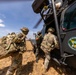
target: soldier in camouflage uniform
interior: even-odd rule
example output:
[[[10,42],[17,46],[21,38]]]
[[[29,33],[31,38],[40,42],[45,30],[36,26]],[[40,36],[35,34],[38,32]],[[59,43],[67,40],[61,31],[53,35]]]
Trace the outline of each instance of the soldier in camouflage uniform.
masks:
[[[59,48],[57,39],[55,35],[53,34],[54,30],[53,28],[49,28],[48,31],[47,35],[46,33],[41,44],[41,48],[45,54],[44,69],[45,73],[46,72],[48,67],[49,62],[51,58],[50,56],[50,52],[55,48]]]
[[[22,54],[25,50],[25,41],[26,35],[27,35],[29,31],[28,28],[24,27],[21,29],[22,33],[17,34],[13,40],[13,44],[14,42],[16,49],[17,47],[17,51],[12,53],[11,55],[11,59],[12,61],[11,65],[8,70],[6,74],[7,75],[14,75],[15,70],[16,71],[16,75],[21,75],[21,71],[20,73],[21,69],[22,63]]]
[[[41,49],[40,50],[40,45],[42,41],[43,38],[41,32],[42,31],[38,31],[36,37],[36,43],[37,45],[35,54],[36,58],[36,62],[38,62],[38,55]]]

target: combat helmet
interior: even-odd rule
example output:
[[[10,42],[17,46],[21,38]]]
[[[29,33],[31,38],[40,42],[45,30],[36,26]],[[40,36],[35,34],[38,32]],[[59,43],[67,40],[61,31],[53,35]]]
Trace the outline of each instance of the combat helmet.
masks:
[[[49,28],[47,32],[54,32],[55,30],[55,29],[51,27],[52,28]]]
[[[41,31],[39,31],[38,30],[37,35],[41,34]]]
[[[24,34],[28,34],[29,30],[28,28],[24,27],[20,29]]]
[[[15,32],[12,32],[11,35],[15,34]]]

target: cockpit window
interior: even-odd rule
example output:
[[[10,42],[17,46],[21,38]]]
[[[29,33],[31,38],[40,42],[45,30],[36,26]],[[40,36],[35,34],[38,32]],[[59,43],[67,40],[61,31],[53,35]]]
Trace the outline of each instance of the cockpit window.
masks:
[[[68,9],[67,10],[64,15],[64,16],[63,29],[64,27],[67,31],[68,30],[76,28],[76,3],[73,5]]]

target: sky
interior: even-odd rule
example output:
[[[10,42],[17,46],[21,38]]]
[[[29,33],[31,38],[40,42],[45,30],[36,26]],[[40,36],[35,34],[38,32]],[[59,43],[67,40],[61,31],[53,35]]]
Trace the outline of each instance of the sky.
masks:
[[[29,0],[25,1],[18,1],[4,2],[0,2],[0,38],[7,35],[9,33],[14,32],[18,33],[22,31],[19,30],[23,27],[26,27],[30,30],[27,36],[27,38],[32,38],[33,40],[34,36],[33,33],[37,33],[36,32],[41,30],[43,25],[43,22],[41,23],[40,24],[36,29],[33,28],[34,26],[38,21],[41,17],[40,18],[40,14],[33,13],[35,12],[33,11],[32,6],[33,0],[31,1],[27,1]]]

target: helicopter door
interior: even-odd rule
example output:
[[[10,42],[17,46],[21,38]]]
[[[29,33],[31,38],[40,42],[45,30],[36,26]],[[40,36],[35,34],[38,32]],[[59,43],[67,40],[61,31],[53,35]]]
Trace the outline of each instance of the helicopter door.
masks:
[[[62,50],[65,52],[72,53],[76,55],[76,2],[74,3],[63,11],[62,13],[61,20],[61,28],[62,26],[61,30],[62,28],[62,33],[61,34],[63,35],[62,40]]]

